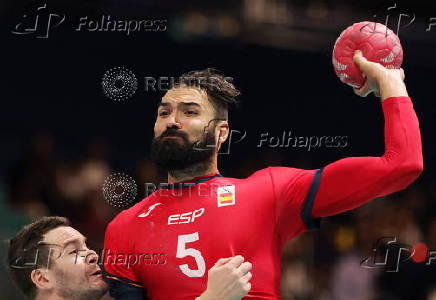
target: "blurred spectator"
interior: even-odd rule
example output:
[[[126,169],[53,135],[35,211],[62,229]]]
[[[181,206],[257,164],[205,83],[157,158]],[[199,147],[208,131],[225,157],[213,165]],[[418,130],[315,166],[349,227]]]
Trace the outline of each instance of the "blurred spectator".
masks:
[[[9,187],[10,198],[10,202],[13,208],[18,209],[26,213],[32,221],[44,215],[57,212],[60,204],[56,199],[55,178],[54,174],[53,147],[53,137],[47,133],[37,133],[31,141],[30,151],[11,168],[7,178]]]

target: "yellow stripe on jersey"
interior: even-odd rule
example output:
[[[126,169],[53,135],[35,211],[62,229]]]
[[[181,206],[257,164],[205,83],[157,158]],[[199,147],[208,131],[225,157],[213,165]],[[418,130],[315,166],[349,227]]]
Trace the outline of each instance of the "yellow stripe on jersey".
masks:
[[[220,197],[220,200],[219,198],[220,203],[231,202],[233,201],[233,196],[230,196],[226,197]]]
[[[139,284],[134,284],[136,283],[129,282],[125,280],[120,280],[122,279],[112,276],[106,275],[106,278],[116,280],[130,285],[138,287],[143,288],[143,286]]]

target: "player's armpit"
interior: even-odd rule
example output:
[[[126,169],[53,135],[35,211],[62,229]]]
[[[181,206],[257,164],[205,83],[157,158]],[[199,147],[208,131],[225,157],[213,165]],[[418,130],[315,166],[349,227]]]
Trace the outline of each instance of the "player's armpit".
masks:
[[[142,285],[142,284],[123,278],[121,278],[105,272],[105,276],[107,280],[109,287],[109,292],[110,296],[117,300],[147,300],[146,292]]]
[[[315,218],[337,214],[357,207],[373,199],[404,189],[409,185],[422,173],[423,165],[421,139],[418,120],[409,97],[393,97],[387,99],[382,103],[385,119],[385,154],[381,157],[354,157],[342,159],[326,166],[322,173],[318,190],[314,200],[311,215]]]

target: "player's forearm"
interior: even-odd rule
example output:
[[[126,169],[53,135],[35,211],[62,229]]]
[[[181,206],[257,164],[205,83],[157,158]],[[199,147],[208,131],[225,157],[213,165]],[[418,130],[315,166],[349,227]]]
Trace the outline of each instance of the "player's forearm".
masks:
[[[311,216],[318,217],[332,215],[357,207],[377,197],[383,196],[404,189],[416,179],[423,170],[423,162],[421,144],[421,139],[418,120],[414,111],[410,98],[400,97],[402,98],[388,98],[382,104],[385,117],[385,154],[381,157],[354,157],[342,159],[325,167],[321,178],[321,182],[314,203]]]
[[[381,99],[382,102],[387,99],[391,97],[402,97],[400,96],[408,97],[408,95],[406,87],[404,81],[399,79],[387,78],[388,77],[381,79],[378,84],[379,84],[380,95]]]
[[[388,167],[386,169],[392,169],[399,172],[399,176],[412,170],[413,172],[418,173],[412,180],[416,179],[422,171],[423,167],[423,161],[421,139],[418,119],[414,110],[411,98],[407,97],[393,97],[387,99],[382,103],[385,121],[385,153],[381,158]]]

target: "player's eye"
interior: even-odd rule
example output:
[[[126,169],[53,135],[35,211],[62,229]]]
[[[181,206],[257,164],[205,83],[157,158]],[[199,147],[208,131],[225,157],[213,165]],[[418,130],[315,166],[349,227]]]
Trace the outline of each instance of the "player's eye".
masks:
[[[159,111],[159,116],[167,116],[168,114],[168,112],[166,111],[161,111],[160,113]]]
[[[75,249],[71,251],[70,250],[69,254],[77,254],[78,250],[76,249]]]
[[[185,112],[185,114],[190,115],[196,115],[197,113],[197,112],[193,110],[189,110]]]

